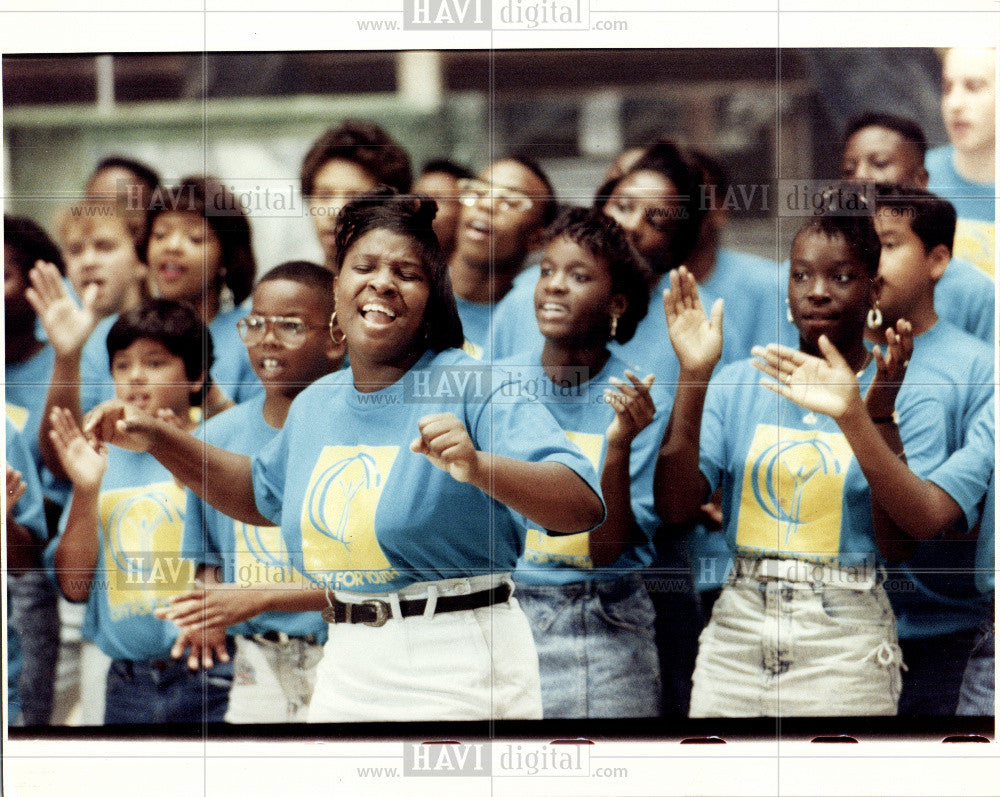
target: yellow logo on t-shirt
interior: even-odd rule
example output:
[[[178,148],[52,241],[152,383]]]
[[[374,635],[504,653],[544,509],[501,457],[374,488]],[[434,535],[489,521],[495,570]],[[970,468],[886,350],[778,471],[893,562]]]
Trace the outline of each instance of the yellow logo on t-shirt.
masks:
[[[483,348],[466,338],[463,342],[462,349],[464,352],[474,359],[481,360],[483,355]]]
[[[995,280],[994,245],[995,224],[991,222],[966,218],[957,219],[953,249],[953,256],[971,263]]]
[[[556,563],[581,569],[591,569],[593,565],[589,555],[589,531],[563,535],[551,535],[530,527],[527,532],[524,558],[528,562],[537,564]],[[598,471],[605,438],[603,434],[584,433],[564,430],[566,437],[578,447]]]
[[[183,525],[184,491],[174,481],[143,486],[102,491],[99,500],[99,515],[104,533],[104,561],[112,619],[121,619],[132,614],[148,614],[168,598],[189,589],[193,581],[193,563],[179,558]]]
[[[853,454],[843,434],[797,430],[762,424],[757,427],[746,459],[736,532],[736,545],[744,549],[835,558],[839,552],[845,475]]]
[[[30,414],[27,409],[7,402],[5,403],[6,409],[6,416],[20,432],[23,432]]]
[[[263,586],[274,583],[301,582],[303,577],[292,567],[289,555],[280,527],[270,526],[255,526],[234,520],[235,541],[234,554],[234,571],[236,583],[246,586]]]
[[[301,517],[304,572],[315,575],[326,574],[333,588],[362,589],[366,586],[383,584],[399,576],[388,561],[377,540],[375,530],[375,514],[390,471],[399,450],[399,446],[326,446],[322,451],[314,467],[307,486]]]

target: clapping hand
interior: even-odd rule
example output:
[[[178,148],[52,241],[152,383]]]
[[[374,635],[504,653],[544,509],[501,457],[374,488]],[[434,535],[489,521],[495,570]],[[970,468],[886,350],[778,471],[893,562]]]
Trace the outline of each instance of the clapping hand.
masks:
[[[852,402],[860,399],[857,377],[846,361],[825,335],[821,335],[817,342],[823,358],[807,354],[798,350],[776,344],[770,344],[766,347],[755,346],[751,351],[755,358],[753,365],[773,380],[761,379],[761,384],[808,410],[828,415],[836,420],[843,416],[851,407]]]
[[[611,405],[615,412],[615,416],[608,428],[606,437],[609,447],[616,445],[629,447],[637,435],[653,421],[656,408],[650,394],[650,389],[655,380],[655,375],[651,374],[641,381],[631,370],[624,373],[630,384],[613,377],[608,380],[612,387],[604,391],[605,400]]]
[[[713,305],[708,317],[700,300],[696,281],[686,267],[682,266],[669,274],[670,288],[664,291],[663,302],[670,339],[680,364],[682,373],[697,375],[707,380],[712,370],[721,358],[723,337],[722,333],[723,301],[719,298]]]

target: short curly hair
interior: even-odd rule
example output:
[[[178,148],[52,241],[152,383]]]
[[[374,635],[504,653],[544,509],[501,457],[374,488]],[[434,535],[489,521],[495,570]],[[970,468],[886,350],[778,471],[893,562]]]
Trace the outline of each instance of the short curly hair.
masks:
[[[570,207],[561,213],[546,232],[545,241],[546,246],[558,237],[566,237],[595,256],[605,261],[611,276],[612,290],[625,296],[626,308],[618,320],[615,338],[619,343],[626,343],[633,337],[639,323],[647,314],[651,291],[651,274],[630,243],[624,229],[615,221],[596,208]]]
[[[354,163],[371,175],[375,183],[388,185],[401,194],[409,192],[413,180],[410,159],[404,148],[384,130],[376,124],[354,120],[347,120],[338,126],[330,128],[314,142],[304,158],[300,174],[301,192],[306,197],[312,196],[316,174],[329,161],[339,159]]]

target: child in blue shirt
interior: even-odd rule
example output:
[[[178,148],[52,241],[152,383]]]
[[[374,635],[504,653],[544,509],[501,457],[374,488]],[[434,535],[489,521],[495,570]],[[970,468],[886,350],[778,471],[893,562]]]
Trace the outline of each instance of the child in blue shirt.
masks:
[[[169,656],[177,631],[173,624],[153,617],[153,611],[178,592],[190,590],[194,569],[179,556],[184,512],[184,493],[167,471],[148,454],[108,449],[82,433],[70,411],[59,407],[53,410],[51,439],[64,468],[74,486],[63,529],[50,546],[49,556],[59,586],[67,600],[88,603],[82,635],[93,640],[112,661],[107,680],[105,724],[222,721],[232,673],[225,665],[217,665],[205,674],[193,673]],[[120,316],[108,333],[107,346],[117,397],[126,404],[163,417],[179,430],[192,431],[191,409],[203,400],[212,353],[211,339],[192,308],[166,299],[149,300]]]
[[[193,645],[189,663],[197,667],[202,633],[215,625],[235,636],[234,680],[225,721],[232,723],[304,721],[327,628],[319,613],[267,611],[272,590],[309,588],[292,565],[279,528],[244,524],[222,514],[188,490],[181,555],[194,561],[206,586],[218,582],[220,587],[174,597],[169,608],[157,610],[157,616],[174,621],[185,630],[174,650],[180,656],[186,643]],[[201,433],[202,438],[213,445],[249,456],[264,448],[283,426],[293,399],[314,380],[337,369],[343,358],[343,345],[332,341],[328,322],[333,311],[332,272],[314,263],[298,261],[281,264],[265,274],[254,289],[251,313],[238,324],[252,364],[266,389],[264,394],[208,420]]]
[[[913,348],[906,376],[894,405],[904,422],[928,399],[938,404],[944,432],[935,441],[941,460],[949,459],[949,465],[916,473],[926,479],[924,503],[908,509],[923,522],[897,557],[906,559],[892,575],[899,588],[889,594],[897,615],[898,632],[905,662],[900,714],[951,715],[955,712],[965,663],[989,608],[981,599],[972,574],[976,543],[965,534],[973,525],[993,468],[992,443],[987,452],[988,460],[977,464],[951,457],[969,444],[970,431],[985,408],[993,403],[995,371],[993,347],[952,326],[936,313],[935,284],[949,265],[956,216],[950,202],[918,189],[880,185],[876,193],[876,228],[882,245],[877,287],[882,329],[892,329],[902,317],[912,324]],[[899,431],[907,452],[915,443],[904,424]],[[881,331],[869,331],[874,340]],[[966,474],[958,467],[964,461]]]
[[[659,666],[653,627],[654,610],[640,572],[654,561],[653,537],[660,524],[653,509],[652,478],[658,445],[667,413],[654,420],[656,408],[650,392],[655,375],[640,381],[607,346],[609,340],[628,342],[646,311],[649,291],[647,276],[618,224],[599,211],[573,207],[560,216],[549,230],[534,297],[538,325],[546,342],[531,358],[528,367],[535,380],[549,387],[540,394],[567,436],[585,452],[599,473],[608,512],[604,523],[586,533],[554,536],[529,526],[525,550],[514,573],[521,604],[529,619],[539,656],[544,718],[571,718],[659,716],[660,709]],[[512,373],[524,371],[525,358],[511,359]]]

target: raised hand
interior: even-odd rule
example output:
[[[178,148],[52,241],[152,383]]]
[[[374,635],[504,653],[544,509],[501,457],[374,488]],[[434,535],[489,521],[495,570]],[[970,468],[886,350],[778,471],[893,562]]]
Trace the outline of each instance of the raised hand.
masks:
[[[877,368],[876,374],[865,397],[865,404],[870,416],[874,418],[887,417],[893,414],[897,395],[906,372],[913,349],[912,325],[907,321],[901,318],[897,323],[895,330],[891,327],[886,328],[886,351],[884,356],[879,345],[872,348]]]
[[[670,288],[664,291],[663,300],[669,336],[683,372],[708,378],[722,356],[722,333],[723,303],[721,298],[713,304],[710,317],[706,315],[698,293],[697,283],[686,267],[682,266],[669,274]]]
[[[6,467],[6,483],[7,509],[8,523],[12,512],[17,503],[25,493],[27,489],[21,473],[12,468],[10,465],[5,463]]]
[[[420,434],[410,445],[412,452],[424,454],[436,466],[448,472],[457,482],[470,482],[474,480],[480,466],[480,453],[475,448],[466,428],[456,416],[450,412],[422,417],[418,422]]]
[[[158,420],[153,416],[119,399],[115,399],[98,405],[86,416],[83,429],[97,441],[138,452],[149,452],[152,446],[153,431]]]
[[[655,374],[650,374],[641,381],[631,370],[624,373],[630,384],[613,377],[608,380],[614,389],[605,389],[604,394],[605,399],[615,411],[615,416],[606,433],[608,446],[619,445],[628,447],[639,433],[651,423],[655,414],[655,405],[650,395],[650,389],[655,380]]]
[[[98,294],[98,285],[91,284],[85,288],[81,297],[84,306],[79,306],[66,289],[62,276],[53,264],[38,260],[29,273],[31,284],[26,290],[25,295],[38,317],[46,332],[49,341],[58,356],[69,356],[79,353],[97,324],[98,319],[94,309]]]
[[[49,436],[65,472],[75,487],[97,491],[100,485],[108,465],[108,448],[94,439],[88,439],[80,429],[71,412],[64,408],[53,408],[50,417],[51,428]]]
[[[817,343],[824,358],[816,357],[785,346],[770,344],[766,347],[755,346],[752,350],[754,366],[775,381],[761,379],[761,384],[805,408],[838,419],[848,411],[855,400],[861,402],[857,378],[851,368],[825,335],[821,335]]]

